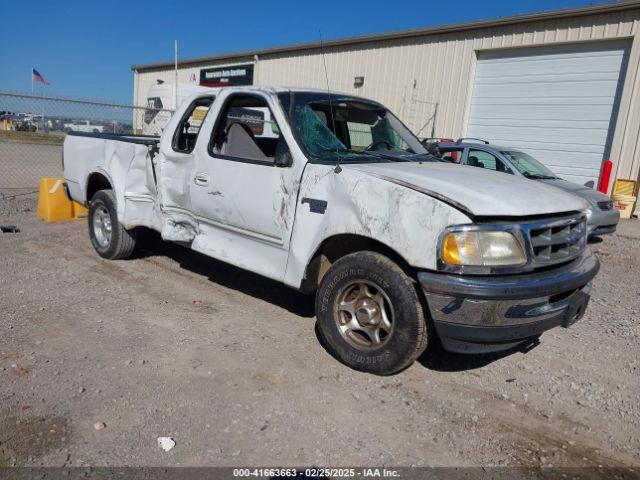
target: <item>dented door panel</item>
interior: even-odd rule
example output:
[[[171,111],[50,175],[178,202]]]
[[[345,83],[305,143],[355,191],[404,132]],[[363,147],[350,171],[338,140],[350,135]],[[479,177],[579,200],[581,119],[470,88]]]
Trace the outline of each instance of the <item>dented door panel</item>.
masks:
[[[191,248],[241,267],[250,269],[271,278],[282,280],[285,272],[291,233],[294,221],[298,187],[306,159],[298,149],[278,104],[257,90],[253,94],[262,96],[267,102],[293,157],[293,165],[285,167],[231,159],[210,154],[208,147],[215,121],[227,98],[226,94],[220,94],[203,126],[194,153],[194,170],[189,187],[191,211],[198,225],[198,231]],[[203,181],[198,181],[199,175]]]

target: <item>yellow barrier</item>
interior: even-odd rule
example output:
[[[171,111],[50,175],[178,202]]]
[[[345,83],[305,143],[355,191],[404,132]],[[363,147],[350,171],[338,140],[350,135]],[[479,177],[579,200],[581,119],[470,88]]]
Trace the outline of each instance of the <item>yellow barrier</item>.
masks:
[[[68,199],[64,191],[63,178],[40,178],[37,214],[38,218],[47,222],[55,222],[66,221],[81,218],[86,218],[87,214],[87,209],[81,205]]]
[[[73,200],[74,218],[75,219],[80,219],[87,218],[88,214],[88,209],[79,203],[74,201]]]

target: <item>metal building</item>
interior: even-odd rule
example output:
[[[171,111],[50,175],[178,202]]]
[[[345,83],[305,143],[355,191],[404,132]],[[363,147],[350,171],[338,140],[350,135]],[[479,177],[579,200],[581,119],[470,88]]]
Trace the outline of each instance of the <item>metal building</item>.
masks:
[[[331,89],[373,98],[386,105],[420,136],[481,137],[495,143],[518,147],[530,152],[563,177],[577,182],[597,184],[603,162],[610,158],[614,164],[612,178],[638,179],[640,169],[640,1],[634,0],[564,10],[544,12],[470,23],[357,37],[324,42],[324,50]],[[233,84],[269,84],[326,88],[320,43],[297,45],[183,60],[179,64],[177,81],[208,85]],[[146,106],[148,90],[159,81],[174,83],[173,61],[133,66],[135,105]]]

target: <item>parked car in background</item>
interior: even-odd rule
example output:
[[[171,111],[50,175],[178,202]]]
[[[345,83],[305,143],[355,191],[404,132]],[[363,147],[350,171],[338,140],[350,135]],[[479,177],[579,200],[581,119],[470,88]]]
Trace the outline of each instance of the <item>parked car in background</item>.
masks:
[[[37,125],[31,122],[32,121],[22,120],[18,120],[18,121],[14,123],[16,132],[17,131],[30,132],[36,132],[37,130]]]
[[[99,125],[93,124],[89,121],[76,121],[64,124],[64,131],[68,133],[71,132],[80,132],[103,133],[104,131],[104,125]]]
[[[590,207],[587,213],[589,235],[600,235],[615,232],[619,219],[619,213],[610,198],[597,190],[559,178],[554,172],[530,155],[515,148],[498,146],[481,139],[463,139],[455,141],[437,142],[422,141],[427,145],[431,145],[430,151],[433,153],[436,147],[441,158],[446,161],[511,174],[546,183],[582,197],[589,203]]]

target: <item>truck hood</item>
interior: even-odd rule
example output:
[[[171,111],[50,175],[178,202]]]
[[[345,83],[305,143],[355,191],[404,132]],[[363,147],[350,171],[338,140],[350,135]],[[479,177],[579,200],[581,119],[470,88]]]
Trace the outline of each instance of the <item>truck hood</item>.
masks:
[[[381,163],[342,165],[345,170],[352,169],[410,188],[417,190],[451,204],[475,216],[508,216],[517,217],[559,213],[589,209],[589,204],[577,196],[543,183],[532,181],[513,175],[481,169],[476,167],[463,166],[447,163],[419,162],[395,162],[393,163]]]

